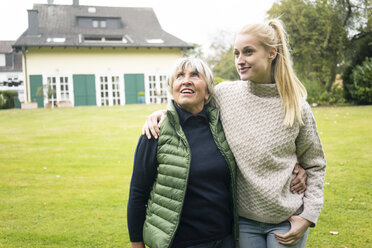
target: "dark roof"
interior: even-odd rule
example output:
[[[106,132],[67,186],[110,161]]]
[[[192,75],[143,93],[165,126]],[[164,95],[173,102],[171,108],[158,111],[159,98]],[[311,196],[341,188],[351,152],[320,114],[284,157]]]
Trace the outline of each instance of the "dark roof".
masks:
[[[0,53],[2,54],[6,54],[6,61],[7,65],[5,66],[0,66],[0,72],[21,72],[22,70],[22,53],[20,52],[16,52],[12,47],[15,41],[0,41]]]
[[[40,47],[47,46],[56,46],[103,47],[165,47],[192,48],[193,46],[166,32],[162,29],[158,20],[152,8],[116,7],[86,6],[35,4],[33,10],[38,10],[39,35],[29,35],[27,30],[19,37],[14,46],[18,48],[26,46],[36,46]],[[93,17],[104,18],[111,17],[120,18],[121,25],[118,29],[100,28],[82,28],[77,26],[77,17]],[[95,41],[84,42],[84,36],[111,37],[118,37],[124,36],[126,43],[117,41],[111,42],[107,41],[103,42]],[[65,42],[54,42],[52,38],[64,38]],[[161,43],[150,43],[146,40],[160,40],[164,41]],[[95,8],[95,13],[88,12],[89,8]]]
[[[4,54],[7,53],[11,53],[13,49],[12,46],[13,45],[15,41],[0,41],[0,53]]]

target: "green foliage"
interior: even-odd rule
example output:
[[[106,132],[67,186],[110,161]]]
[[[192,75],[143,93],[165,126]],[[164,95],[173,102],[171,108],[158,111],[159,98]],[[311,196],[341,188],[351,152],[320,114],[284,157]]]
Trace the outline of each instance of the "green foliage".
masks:
[[[7,90],[5,91],[0,91],[0,109],[7,109],[14,108],[14,99],[18,97],[18,91],[14,90]]]
[[[347,33],[343,23],[343,12],[340,12],[335,0],[331,1],[315,0],[281,0],[280,2],[274,3],[272,7],[268,12],[270,18],[280,17],[286,26],[287,31],[289,35],[290,46],[292,47],[292,54],[295,70],[301,77],[317,81],[326,86],[326,90],[330,90],[336,76],[337,70],[337,65],[343,61],[343,51],[347,37]]]
[[[233,53],[233,48],[231,45],[229,49],[225,51],[220,53],[219,56],[220,58],[218,62],[214,64],[213,69],[212,69],[215,76],[223,78],[230,80],[238,80],[239,78],[239,74],[238,74],[236,69],[235,64]]]
[[[229,81],[220,77],[214,77],[214,81],[216,85],[222,82],[227,81]]]
[[[7,248],[16,247],[29,248],[42,247],[54,248],[65,247],[92,248],[131,247],[126,226],[126,208],[135,147],[141,132],[141,128],[148,114],[156,110],[164,109],[166,105],[127,105],[118,107],[87,107],[1,111],[0,118],[0,247]],[[325,203],[316,227],[311,229],[306,248],[357,247],[369,247],[372,214],[371,189],[371,159],[372,133],[371,118],[372,106],[360,107],[325,107],[313,109],[328,163],[326,168]],[[340,235],[331,235],[329,231],[337,231]]]
[[[194,57],[198,58],[203,59],[204,55],[203,53],[202,46],[199,44],[193,43],[195,44],[192,44],[194,48],[190,49],[184,50],[183,55],[186,57]]]
[[[349,91],[353,100],[358,104],[372,104],[372,56],[371,58],[367,58],[363,63],[362,65],[359,65],[354,68],[351,78],[353,82],[353,87],[349,89]]]
[[[45,97],[43,98],[48,99],[52,98],[53,94],[56,98],[56,91],[52,86],[48,84],[44,84],[44,85],[38,87],[36,91],[35,95],[39,97]]]
[[[321,105],[334,105],[341,104],[345,103],[345,100],[343,96],[343,89],[336,86],[334,87],[329,91],[327,91],[325,86],[315,81],[304,80],[302,82],[304,85],[307,91],[308,97],[307,95],[307,100],[310,104],[314,106]]]
[[[229,80],[239,80],[239,75],[236,70],[235,65],[233,53],[233,33],[225,30],[219,30],[216,34],[210,47],[211,53],[206,59],[206,60],[211,67],[215,77],[223,78]]]
[[[359,35],[354,37],[350,42],[349,47],[352,49],[348,49],[346,54],[349,61],[345,67],[342,77],[345,96],[346,100],[357,103],[359,99],[354,99],[355,94],[351,94],[356,91],[352,77],[354,68],[357,66],[362,64],[368,57],[372,59],[372,26],[372,20],[370,26],[367,25]]]
[[[371,0],[281,0],[273,5],[268,12],[270,18],[280,17],[285,24],[289,35],[294,63],[294,68],[301,78],[306,78],[312,81],[317,81],[326,86],[326,91],[331,91],[336,74],[343,72],[343,79],[346,85],[352,84],[350,77],[356,61],[362,59],[359,63],[364,60],[365,56],[372,52],[371,46],[372,46],[371,40],[372,30],[372,7]],[[348,86],[345,86],[345,98],[351,99]]]
[[[6,101],[3,95],[0,93],[0,106],[1,110],[3,107],[1,106],[4,106]]]

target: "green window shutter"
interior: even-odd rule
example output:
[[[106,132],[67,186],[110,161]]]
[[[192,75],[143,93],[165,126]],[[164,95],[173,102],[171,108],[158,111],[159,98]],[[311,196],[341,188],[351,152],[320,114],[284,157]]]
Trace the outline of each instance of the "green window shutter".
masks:
[[[75,106],[79,106],[96,105],[96,99],[95,80],[95,76],[93,75],[73,75],[74,95],[74,104]]]
[[[43,108],[44,106],[44,101],[43,96],[36,96],[37,89],[43,85],[42,82],[42,75],[30,75],[30,88],[31,98],[31,102],[37,102],[37,104],[39,108]]]
[[[138,92],[145,91],[144,80],[144,74],[126,74],[124,75],[125,87],[125,98],[126,104],[134,104],[138,103]]]
[[[97,106],[96,99],[96,92],[95,79],[95,75],[86,75],[86,80],[87,88],[86,86],[87,92],[87,105]]]

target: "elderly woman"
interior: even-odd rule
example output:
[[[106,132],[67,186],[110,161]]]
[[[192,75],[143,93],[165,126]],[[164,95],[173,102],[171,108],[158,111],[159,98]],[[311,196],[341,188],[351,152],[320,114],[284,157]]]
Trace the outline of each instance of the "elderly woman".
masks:
[[[236,196],[236,186],[235,182],[236,168],[235,160],[226,141],[219,118],[219,111],[208,105],[214,93],[214,84],[212,72],[203,61],[193,58],[184,58],[179,60],[168,78],[169,89],[174,99],[168,106],[167,115],[162,124],[159,139],[148,139],[143,134],[139,139],[134,158],[134,165],[127,211],[129,235],[133,247],[144,247],[145,244],[151,248],[184,247],[194,248],[212,247],[229,248],[234,246],[237,231]]]

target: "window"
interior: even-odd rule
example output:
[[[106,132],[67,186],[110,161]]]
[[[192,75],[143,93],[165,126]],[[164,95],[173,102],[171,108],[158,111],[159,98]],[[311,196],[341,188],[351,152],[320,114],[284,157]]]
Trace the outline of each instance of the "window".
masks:
[[[99,21],[97,20],[92,20],[92,27],[94,28],[98,28],[99,26]]]
[[[107,23],[106,20],[93,19],[92,22],[92,27],[95,28],[105,28],[107,27]]]
[[[146,102],[152,104],[162,104],[167,103],[168,98],[167,93],[167,77],[163,74],[149,74],[148,76],[147,74],[146,87],[146,92],[147,90],[146,99],[147,97]]]
[[[5,54],[0,54],[0,66],[6,66],[6,58]]]
[[[77,26],[80,28],[92,28],[113,29],[119,29],[123,27],[123,25],[120,17],[104,17],[84,16],[77,16],[76,19]]]
[[[152,44],[161,44],[165,42],[161,39],[146,39],[146,42]]]
[[[97,98],[100,105],[101,106],[111,106],[122,105],[122,103],[124,103],[123,99],[122,99],[124,95],[123,92],[123,88],[121,87],[122,83],[120,76],[116,75],[102,75],[98,77],[98,82],[95,83],[97,83],[99,87],[96,87],[100,90],[97,93]]]
[[[56,77],[47,77],[47,87],[44,88],[44,91],[47,96],[47,102],[51,103],[51,106],[55,106],[57,102],[57,84]]]
[[[101,101],[101,106],[109,106],[109,96],[108,81],[108,77],[106,76],[101,76],[100,79],[100,83]]]
[[[121,36],[84,36],[84,42],[102,42],[119,43],[127,43],[127,40]]]
[[[44,99],[44,103],[50,103],[52,107],[56,106],[59,101],[69,101],[73,103],[73,95],[72,78],[71,76],[61,75],[50,75],[45,77],[42,77],[46,79],[44,83],[44,94],[47,98],[48,99]]]
[[[119,77],[117,76],[112,76],[112,91],[113,105],[120,105],[120,96],[119,81]]]
[[[68,101],[69,99],[69,92],[68,77],[60,77],[60,87],[61,101]]]
[[[47,38],[47,40],[45,40],[49,43],[51,42],[58,43],[64,43],[66,40],[66,38]]]
[[[102,37],[88,37],[84,36],[84,41],[87,42],[101,42],[102,41]]]
[[[89,13],[96,13],[96,8],[92,7],[89,7],[88,10]]]

